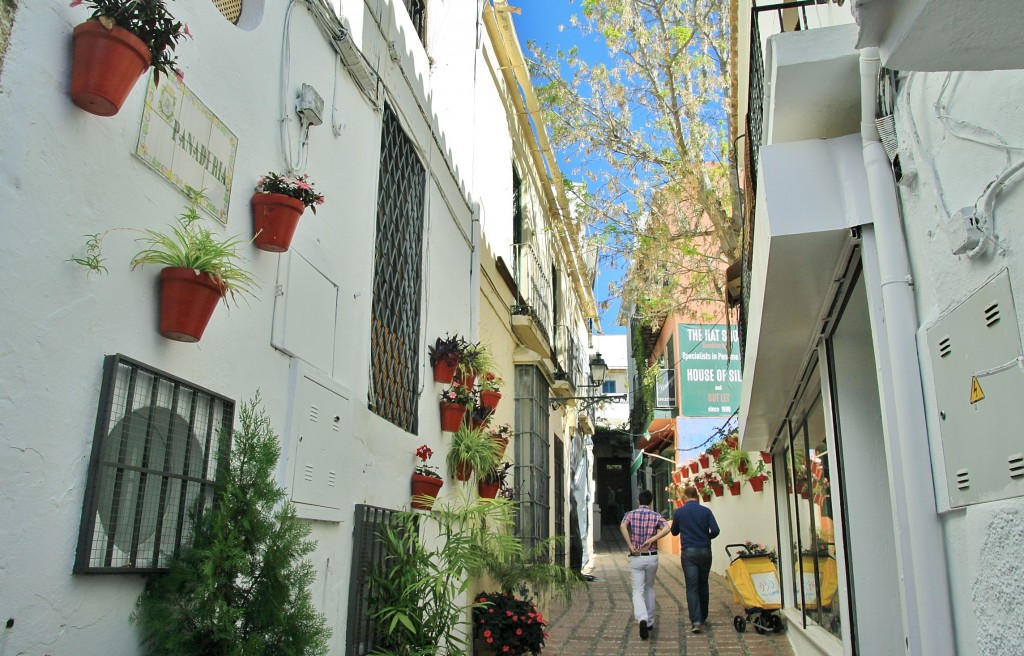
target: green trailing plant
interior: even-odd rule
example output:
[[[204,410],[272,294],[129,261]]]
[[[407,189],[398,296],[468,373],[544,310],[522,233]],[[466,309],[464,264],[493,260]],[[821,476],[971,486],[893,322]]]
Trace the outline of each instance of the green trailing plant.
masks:
[[[724,480],[727,474],[732,479],[733,474],[738,474],[741,466],[746,465],[748,472],[750,471],[751,461],[748,453],[723,443],[724,447],[716,460],[715,469]]]
[[[96,20],[108,30],[120,27],[132,33],[144,43],[151,53],[151,66],[154,70],[158,82],[160,74],[176,75],[180,79],[184,74],[176,67],[177,59],[174,51],[179,41],[187,36],[191,37],[188,27],[175,19],[166,8],[164,0],[71,0],[70,6],[75,7],[85,4],[92,12],[90,19]]]
[[[164,232],[148,229],[116,228],[86,236],[85,255],[71,257],[68,261],[78,264],[93,272],[102,274],[107,272],[102,251],[103,240],[111,232],[127,231],[142,234],[138,241],[145,247],[130,260],[131,269],[151,264],[192,269],[199,273],[207,273],[221,286],[226,304],[229,296],[237,302],[236,294],[253,295],[258,286],[254,278],[242,265],[244,259],[238,250],[245,242],[235,237],[221,237],[204,226],[204,220],[198,212],[199,205],[203,198],[203,192],[187,186],[188,202],[184,211]]]
[[[283,489],[276,483],[279,443],[257,395],[240,409],[241,429],[234,434],[230,457],[216,484],[216,502],[209,509],[198,506],[193,510],[194,530],[191,544],[174,557],[168,573],[149,579],[131,619],[140,626],[149,653],[159,655],[270,656],[326,653],[330,631],[323,616],[315,610],[309,589],[316,575],[307,557],[315,548],[315,541],[309,540],[310,526],[298,518]]]
[[[489,348],[485,345],[481,343],[467,343],[461,354],[458,370],[461,376],[469,377],[467,376],[483,375],[489,372],[493,372],[496,367],[496,362]]]
[[[460,464],[464,467],[472,467],[473,473],[487,472],[493,470],[501,460],[501,448],[499,444],[481,429],[474,429],[464,423],[453,434],[446,457],[446,465],[450,476],[454,477],[457,468]]]

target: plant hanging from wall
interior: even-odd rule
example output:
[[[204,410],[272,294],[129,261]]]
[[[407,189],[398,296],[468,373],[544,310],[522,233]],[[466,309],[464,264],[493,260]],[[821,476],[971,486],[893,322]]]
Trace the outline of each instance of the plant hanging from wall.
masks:
[[[176,67],[177,59],[174,50],[181,39],[191,36],[188,27],[175,19],[167,9],[164,0],[72,0],[70,7],[85,5],[93,11],[89,19],[73,30],[73,59],[71,93],[72,101],[83,110],[102,116],[115,115],[137,80],[147,68],[152,67],[157,82],[161,74],[173,74],[180,79],[185,75]]]
[[[315,215],[317,205],[324,204],[324,196],[315,191],[308,175],[290,176],[269,172],[258,181],[251,200],[254,230],[254,245],[263,250],[271,252],[283,252],[288,250],[299,220],[305,208],[310,208]]]

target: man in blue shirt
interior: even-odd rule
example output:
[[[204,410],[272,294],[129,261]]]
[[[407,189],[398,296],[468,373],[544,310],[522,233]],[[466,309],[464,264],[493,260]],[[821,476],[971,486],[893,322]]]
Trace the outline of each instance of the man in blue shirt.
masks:
[[[686,585],[686,596],[692,633],[701,633],[708,616],[709,596],[708,580],[712,562],[711,540],[719,535],[720,530],[712,511],[699,503],[697,490],[693,487],[687,487],[684,492],[686,500],[683,506],[676,509],[670,527],[665,527],[642,545],[642,550],[671,531],[672,535],[679,535],[682,553],[681,559]]]

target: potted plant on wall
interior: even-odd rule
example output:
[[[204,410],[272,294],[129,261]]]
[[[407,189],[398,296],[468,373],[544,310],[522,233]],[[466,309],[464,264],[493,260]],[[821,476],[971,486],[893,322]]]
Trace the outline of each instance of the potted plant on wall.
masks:
[[[500,455],[503,455],[508,444],[513,434],[512,427],[508,424],[503,424],[487,432],[491,439],[498,443],[499,447]]]
[[[498,465],[500,457],[497,443],[482,431],[463,424],[454,434],[446,456],[446,462],[449,475],[460,481],[468,481],[473,473],[485,473],[492,470]]]
[[[440,394],[441,431],[457,431],[462,424],[468,408],[473,402],[473,395],[470,389],[458,382],[454,382]]]
[[[458,335],[452,336],[446,334],[444,338],[437,337],[434,345],[428,346],[428,354],[433,373],[434,381],[449,384],[453,381],[454,375],[461,360],[461,355],[467,344],[464,338]]]
[[[176,58],[173,52],[178,42],[185,36],[191,36],[187,28],[169,13],[163,0],[72,0],[70,7],[85,5],[94,11],[89,19],[73,29],[71,97],[75,105],[86,111],[99,116],[110,116],[116,114],[138,79],[150,66],[157,77],[161,74],[183,75],[175,68]]]
[[[412,508],[427,510],[431,509],[440,489],[443,485],[443,479],[435,467],[426,463],[432,457],[433,452],[425,443],[416,450],[415,455],[421,461],[416,465],[412,478],[412,495],[411,504]]]
[[[502,397],[500,390],[504,382],[502,378],[491,372],[487,372],[483,377],[480,384],[480,397],[481,405],[488,407],[493,411],[497,406]]]
[[[255,236],[254,245],[259,249],[270,252],[284,252],[288,250],[299,219],[307,206],[316,214],[316,206],[324,203],[324,196],[313,189],[313,183],[309,181],[308,175],[290,176],[269,172],[259,180],[251,200]]]
[[[750,484],[752,489],[756,492],[762,492],[764,488],[764,484],[770,476],[771,472],[765,464],[762,462],[757,464],[748,476],[747,480]]]
[[[500,489],[507,487],[508,480],[508,472],[513,467],[512,463],[506,462],[501,462],[495,467],[485,472],[484,476],[480,477],[478,481],[478,495],[480,498],[495,499]]]
[[[204,227],[197,209],[202,193],[187,187],[189,202],[186,210],[168,232],[145,230],[146,236],[140,240],[147,247],[135,255],[131,262],[131,269],[148,264],[160,264],[164,266],[161,272],[160,334],[166,338],[186,342],[199,341],[218,302],[230,296],[234,301],[236,293],[253,293],[256,283],[249,273],[238,264],[242,259],[237,250],[243,242],[235,238],[221,238]]]
[[[476,375],[495,370],[495,363],[493,357],[488,348],[483,343],[467,343],[461,354],[460,363],[457,371],[457,375],[467,387],[474,387]]]

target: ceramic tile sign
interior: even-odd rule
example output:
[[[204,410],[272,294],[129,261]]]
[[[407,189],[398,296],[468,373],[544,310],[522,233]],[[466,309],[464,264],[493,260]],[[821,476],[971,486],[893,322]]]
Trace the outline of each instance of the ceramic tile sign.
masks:
[[[188,186],[205,192],[202,207],[226,225],[238,142],[237,137],[182,83],[173,75],[162,75],[158,84],[151,74],[148,86],[136,155],[157,172],[183,191]]]

